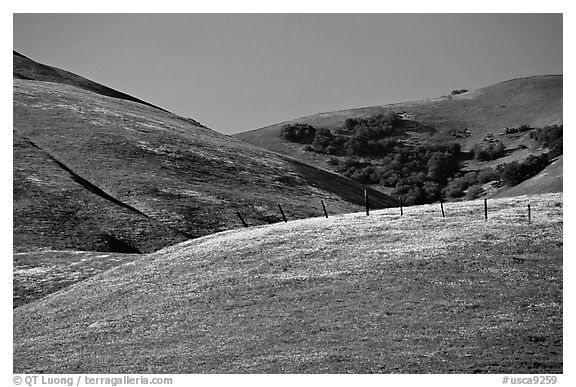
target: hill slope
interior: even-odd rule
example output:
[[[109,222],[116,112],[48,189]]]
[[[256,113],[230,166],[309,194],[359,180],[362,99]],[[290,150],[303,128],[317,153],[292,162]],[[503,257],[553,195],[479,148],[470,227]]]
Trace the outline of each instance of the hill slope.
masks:
[[[522,125],[537,127],[562,123],[563,81],[562,75],[550,75],[515,79],[465,93],[435,99],[321,113],[234,135],[238,138],[255,145],[297,158],[311,164],[329,168],[326,162],[327,158],[308,152],[303,152],[301,145],[288,142],[280,138],[280,130],[285,124],[306,123],[318,128],[341,128],[347,118],[364,118],[393,111],[400,113],[411,120],[437,129],[432,135],[414,134],[419,140],[427,142],[437,139],[447,139],[460,143],[466,151],[489,136],[493,136],[503,142],[507,147],[515,148],[519,145],[518,141],[502,136],[506,127],[518,127]],[[453,131],[464,131],[466,136],[455,136]]]
[[[550,194],[537,197],[489,200],[489,221],[484,221],[482,201],[446,204],[447,219],[443,219],[437,206],[410,207],[401,218],[396,209],[375,211],[368,218],[363,213],[312,219],[220,233],[173,246],[97,276],[52,295],[14,310],[14,373],[269,373],[562,373],[562,195]],[[533,204],[533,223],[528,225],[524,209],[530,198]]]
[[[53,82],[60,83],[77,87],[103,95],[125,100],[136,102],[163,110],[163,109],[134,97],[79,76],[70,72],[36,62],[25,56],[13,50],[13,74],[15,78],[41,81],[46,82]]]
[[[242,226],[235,212],[240,211],[250,225],[278,222],[281,218],[277,207],[281,204],[289,220],[322,214],[320,200],[324,200],[331,213],[358,211],[363,203],[363,186],[353,181],[253,146],[203,127],[193,120],[181,117],[73,74],[34,62],[14,52],[14,251],[23,251],[47,248],[128,252],[150,252],[183,240]],[[394,200],[372,190],[372,202],[375,208],[395,205]]]
[[[563,192],[563,156],[561,156],[553,162],[537,175],[517,185],[501,191],[497,193],[494,197],[507,197],[525,195],[532,195],[553,192]]]

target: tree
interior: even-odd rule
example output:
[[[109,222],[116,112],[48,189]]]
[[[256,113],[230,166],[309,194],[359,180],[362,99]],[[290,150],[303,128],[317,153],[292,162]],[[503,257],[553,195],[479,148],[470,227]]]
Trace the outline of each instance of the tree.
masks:
[[[366,138],[357,136],[352,136],[349,140],[344,143],[344,147],[346,154],[351,155],[364,155],[366,150],[368,146],[368,142]]]
[[[450,180],[448,184],[444,190],[445,194],[447,197],[456,198],[460,197],[464,195],[464,192],[468,186],[465,180],[466,179],[459,177],[461,178],[455,178],[451,180]]]
[[[432,202],[439,200],[441,197],[441,187],[438,183],[428,180],[423,183],[423,189],[425,193],[427,201]]]
[[[476,178],[478,183],[482,184],[499,179],[499,174],[491,168],[486,168],[479,171]]]
[[[428,171],[428,177],[435,181],[443,181],[450,173],[452,169],[448,164],[448,160],[443,153],[438,152],[434,152],[431,156],[427,163]]]
[[[503,183],[510,186],[514,186],[522,181],[522,175],[520,171],[520,164],[516,161],[504,164],[502,171],[500,175]]]
[[[313,141],[316,131],[316,130],[313,126],[306,124],[293,124],[284,126],[281,131],[280,136],[285,139],[292,142],[306,143],[310,143]]]
[[[474,156],[477,160],[481,161],[485,161],[494,160],[504,156],[505,154],[505,145],[499,140],[496,144],[490,144],[487,146],[483,146],[479,144],[475,145],[473,149]]]
[[[357,120],[353,118],[347,118],[344,123],[344,127],[349,130],[353,130],[354,128],[357,124]]]
[[[490,159],[490,155],[487,149],[483,147],[479,144],[478,144],[473,147],[473,150],[474,158],[480,161],[487,161]]]
[[[334,137],[331,132],[327,129],[318,129],[315,134],[315,136],[312,144],[314,149],[319,152],[324,152],[328,153],[327,148],[331,146],[334,148],[332,145],[334,141]],[[330,154],[335,154],[334,152]]]
[[[494,160],[504,156],[505,154],[505,145],[500,141],[499,141],[495,144],[491,144],[489,150],[490,155],[490,159]]]
[[[476,199],[482,192],[482,187],[479,185],[471,185],[466,192],[466,199],[471,200]]]
[[[470,172],[469,172],[464,175],[464,179],[469,186],[472,185],[476,184],[477,180],[477,173],[472,171]]]

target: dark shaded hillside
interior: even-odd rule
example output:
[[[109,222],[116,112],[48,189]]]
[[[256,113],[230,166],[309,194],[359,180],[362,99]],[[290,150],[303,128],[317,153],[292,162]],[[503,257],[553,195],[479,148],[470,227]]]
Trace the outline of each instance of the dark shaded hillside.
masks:
[[[14,198],[14,252],[48,248],[58,250],[75,248],[85,250],[137,253],[154,251],[160,246],[173,244],[189,239],[184,233],[172,229],[132,208],[89,191],[75,179],[75,175],[66,170],[47,154],[28,140],[15,133],[13,146],[14,166],[13,176]]]
[[[288,219],[323,215],[320,200],[324,200],[330,213],[359,211],[362,207],[364,186],[332,173],[303,165],[296,161],[264,150],[200,126],[192,120],[183,118],[132,99],[105,95],[91,90],[79,76],[70,85],[68,73],[56,71],[48,79],[37,76],[36,63],[15,54],[20,76],[14,78],[14,251],[43,248],[115,251],[152,251],[179,241],[242,226],[235,212],[240,211],[250,226],[280,221],[277,204],[282,205]],[[395,200],[373,190],[372,203],[375,208],[395,205]],[[33,80],[28,77],[38,77],[43,81]]]

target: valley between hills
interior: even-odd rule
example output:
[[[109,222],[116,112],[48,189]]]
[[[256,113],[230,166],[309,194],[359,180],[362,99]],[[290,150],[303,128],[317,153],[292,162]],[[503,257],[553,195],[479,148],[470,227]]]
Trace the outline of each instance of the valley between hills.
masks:
[[[78,75],[39,63],[15,51],[13,57],[13,269],[14,373],[562,373],[563,238],[562,76],[542,76],[516,79],[477,90],[459,90],[437,99],[322,113],[231,136],[212,130],[193,118],[181,116]],[[366,192],[370,202],[370,216],[364,212]]]

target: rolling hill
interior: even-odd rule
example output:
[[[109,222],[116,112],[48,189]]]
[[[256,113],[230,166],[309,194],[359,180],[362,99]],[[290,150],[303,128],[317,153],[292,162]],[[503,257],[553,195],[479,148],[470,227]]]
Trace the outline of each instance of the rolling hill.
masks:
[[[15,78],[22,79],[59,83],[77,87],[103,95],[139,103],[160,109],[161,108],[134,97],[79,76],[70,72],[36,62],[25,56],[13,50],[13,74]]]
[[[235,135],[240,140],[296,158],[310,164],[325,168],[332,168],[328,162],[329,156],[302,151],[302,145],[289,142],[280,138],[281,127],[289,124],[304,123],[318,128],[335,129],[343,127],[347,118],[365,118],[390,112],[398,113],[409,122],[416,122],[434,129],[432,133],[409,133],[413,140],[423,143],[430,143],[439,140],[457,142],[461,145],[463,150],[470,150],[475,144],[497,140],[502,141],[511,154],[510,158],[527,154],[537,154],[541,151],[531,142],[528,136],[505,136],[505,128],[526,125],[533,127],[541,127],[563,123],[563,75],[548,75],[514,79],[483,88],[458,94],[433,99],[321,113],[303,117]]]
[[[282,205],[288,219],[303,218],[322,214],[321,199],[331,213],[358,211],[362,207],[365,187],[351,180],[254,146],[204,127],[195,120],[178,116],[148,103],[63,70],[40,64],[14,51],[13,60],[13,177],[14,252],[44,250],[76,250],[127,253],[151,252],[175,243],[220,231],[242,227],[236,212],[241,214],[249,225],[273,223],[282,220],[277,205]],[[371,203],[376,209],[395,205],[395,200],[371,189]]]
[[[223,232],[174,245],[103,273],[14,310],[14,373],[435,373],[525,373],[554,374],[563,372],[563,347],[562,194],[542,195],[489,200],[489,220],[485,220],[482,200],[445,204],[446,218],[442,218],[437,204],[406,208],[402,217],[397,209],[316,218]],[[532,223],[527,222],[526,203],[532,202]]]
[[[515,186],[500,191],[493,197],[507,197],[525,195],[533,195],[551,192],[563,192],[563,156],[560,156],[537,175]]]

